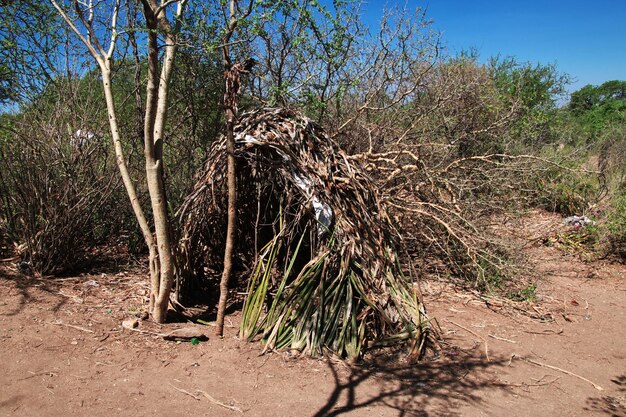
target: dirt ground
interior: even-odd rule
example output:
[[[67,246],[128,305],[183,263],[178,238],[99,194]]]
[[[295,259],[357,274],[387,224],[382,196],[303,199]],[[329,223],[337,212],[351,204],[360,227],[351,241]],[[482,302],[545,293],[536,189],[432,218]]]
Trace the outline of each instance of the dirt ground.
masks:
[[[559,226],[560,218],[538,213],[530,220],[510,226],[511,230],[521,230],[530,264],[538,271],[537,298],[533,304],[483,298],[443,282],[422,282],[429,314],[438,320],[443,338],[440,355],[412,365],[396,355],[380,354],[357,366],[334,360],[296,359],[288,353],[260,354],[261,346],[237,340],[237,314],[229,316],[225,339],[214,337],[212,327],[202,327],[211,339],[197,344],[166,341],[154,334],[134,332],[120,328],[121,321],[141,312],[147,291],[146,278],[137,272],[107,271],[64,279],[33,279],[13,271],[8,264],[0,267],[0,416],[238,416],[534,416],[626,416],[626,266],[599,262],[585,263],[575,256],[541,244],[541,237]],[[145,320],[139,329],[160,334],[187,323],[156,325]]]

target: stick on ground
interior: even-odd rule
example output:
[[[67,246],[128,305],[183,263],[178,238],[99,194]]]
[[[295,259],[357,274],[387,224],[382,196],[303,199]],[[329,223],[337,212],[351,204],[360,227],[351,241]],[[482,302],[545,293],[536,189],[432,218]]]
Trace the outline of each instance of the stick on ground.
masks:
[[[450,323],[466,331],[480,339],[484,344],[485,352],[485,354],[487,362],[491,362],[490,361],[488,350],[488,344],[486,339],[469,329],[455,322],[448,320],[446,320]]]
[[[177,387],[170,383],[170,387],[171,386],[176,390],[189,396],[195,399],[196,400],[200,401],[201,398],[183,389]]]
[[[200,390],[196,391],[202,394],[210,401],[215,404],[230,410],[233,411],[240,412],[238,413],[243,413],[243,412],[239,407],[233,406],[228,405],[216,399],[204,391]]]
[[[535,361],[534,360],[521,357],[518,357],[521,359],[532,364],[550,369],[564,373],[582,380],[594,386],[594,388],[600,391],[603,391],[603,388],[590,380],[574,373],[555,366],[550,365]]]
[[[488,335],[488,336],[493,338],[497,340],[505,341],[510,343],[517,344],[517,342],[512,340],[500,337],[495,335],[489,334]]]
[[[91,333],[95,333],[95,331],[79,326],[64,323],[60,321],[55,321],[57,322],[50,322],[51,324],[64,326],[72,328],[85,332]]]

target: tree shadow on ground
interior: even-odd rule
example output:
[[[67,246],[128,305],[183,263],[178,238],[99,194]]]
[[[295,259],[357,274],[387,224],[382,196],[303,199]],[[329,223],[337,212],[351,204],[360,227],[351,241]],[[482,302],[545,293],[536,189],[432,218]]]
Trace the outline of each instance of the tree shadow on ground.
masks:
[[[5,409],[5,410],[12,409],[14,409],[10,411],[15,412],[20,406],[20,402],[24,399],[24,395],[14,395],[5,400],[0,400],[0,410]]]
[[[141,267],[138,262],[132,260],[127,256],[112,254],[97,255],[79,267],[53,276],[43,276],[35,274],[29,268],[25,271],[21,271],[19,263],[0,263],[0,288],[4,287],[9,295],[8,300],[3,301],[4,305],[0,305],[0,315],[11,316],[18,314],[30,303],[39,301],[36,295],[37,291],[44,293],[52,298],[52,306],[48,309],[56,314],[68,301],[68,296],[62,293],[61,289],[68,283],[76,284],[94,282],[94,286],[99,286],[94,277],[99,281],[106,281],[120,274],[125,275],[141,274]],[[112,284],[108,282],[107,287],[114,288]],[[46,303],[50,303],[50,298],[46,297]]]
[[[80,262],[78,262],[72,267],[56,274],[50,279],[73,277],[80,276],[84,274],[91,275],[110,274],[108,275],[138,270],[143,270],[147,271],[149,267],[145,263],[146,256],[136,259],[127,254],[116,253],[115,249],[108,250],[107,248],[98,248],[93,250],[88,254],[82,256]]]
[[[618,396],[605,395],[600,397],[591,397],[587,399],[587,406],[584,410],[599,412],[607,414],[613,417],[626,417],[626,374],[622,374],[612,379],[612,382],[617,386]]]
[[[474,355],[470,352],[455,356],[452,360],[444,355],[441,359],[414,363],[400,362],[398,358],[388,357],[358,366],[346,367],[346,365],[329,363],[329,367],[335,380],[335,385],[326,402],[313,416],[318,417],[340,416],[359,409],[365,410],[370,408],[379,407],[396,410],[399,417],[410,416],[423,417],[435,415],[456,416],[461,414],[457,410],[461,405],[470,403],[479,404],[483,402],[477,392],[486,388],[509,390],[507,385],[484,377],[480,374],[489,368],[504,366],[509,360],[493,360],[489,362]]]
[[[59,293],[59,285],[50,279],[30,276],[2,267],[0,270],[0,288],[8,294],[7,301],[3,301],[4,305],[0,306],[0,316],[15,316],[25,309],[29,304],[39,301],[34,294],[37,290],[46,293],[54,299],[53,304],[49,311],[57,313],[67,302],[69,298]]]

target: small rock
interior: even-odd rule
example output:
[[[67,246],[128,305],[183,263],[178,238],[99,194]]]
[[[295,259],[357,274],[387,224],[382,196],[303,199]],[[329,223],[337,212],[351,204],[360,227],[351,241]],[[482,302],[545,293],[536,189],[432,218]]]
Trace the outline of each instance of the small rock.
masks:
[[[205,341],[209,338],[204,334],[203,329],[199,329],[194,327],[183,327],[185,328],[176,329],[164,335],[163,338],[166,340],[189,340],[195,338],[201,341]]]
[[[129,318],[131,319],[127,319],[122,322],[122,327],[127,329],[131,329],[131,330],[136,328],[140,325],[139,324],[138,320],[134,318]]]

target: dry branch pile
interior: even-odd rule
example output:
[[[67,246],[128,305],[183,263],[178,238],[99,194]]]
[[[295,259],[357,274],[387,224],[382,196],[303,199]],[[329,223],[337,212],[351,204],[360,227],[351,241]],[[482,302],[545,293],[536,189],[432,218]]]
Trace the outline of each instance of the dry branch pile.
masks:
[[[372,183],[358,163],[350,160],[318,125],[297,113],[282,109],[262,109],[243,114],[235,130],[238,171],[238,232],[236,254],[241,286],[247,287],[240,335],[247,340],[262,338],[268,348],[291,348],[316,356],[328,350],[350,358],[357,357],[364,348],[406,341],[410,342],[414,353],[422,352],[429,328],[419,295],[410,279],[404,275],[399,261],[397,233]],[[184,295],[197,290],[200,282],[218,281],[225,238],[226,176],[225,140],[219,140],[211,149],[208,160],[193,190],[185,201],[178,215],[182,224],[180,292]]]

